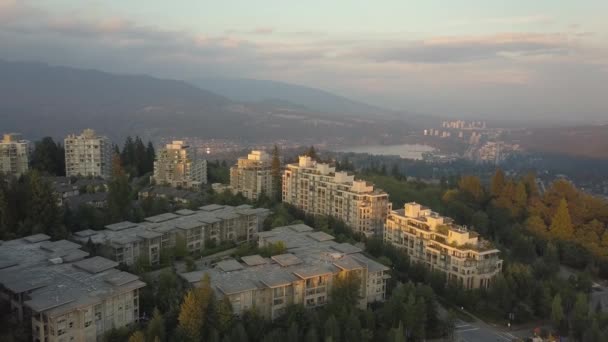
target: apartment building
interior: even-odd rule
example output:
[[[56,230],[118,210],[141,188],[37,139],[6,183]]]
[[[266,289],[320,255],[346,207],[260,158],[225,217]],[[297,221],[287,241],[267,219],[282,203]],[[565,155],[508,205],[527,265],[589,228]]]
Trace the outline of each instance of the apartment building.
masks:
[[[88,229],[74,233],[73,239],[81,244],[85,244],[89,241],[99,245],[103,255],[119,263],[130,265],[135,264],[141,257],[152,265],[160,263],[163,250],[175,247],[178,241],[183,241],[188,251],[193,252],[204,250],[207,240],[213,240],[217,245],[228,241],[239,243],[253,240],[258,232],[264,219],[269,213],[269,209],[259,208],[253,208],[247,204],[236,207],[212,204],[201,207],[196,211],[185,209],[179,210],[174,213],[166,213],[146,218],[143,223],[135,223],[127,221],[113,224],[106,226],[104,230],[96,231]]]
[[[340,172],[328,164],[317,162],[306,156],[300,156],[298,164],[288,164],[283,174],[283,182],[282,197],[283,201],[292,205],[309,214],[318,215],[327,215],[335,217],[344,221],[356,232],[369,236],[376,234],[381,234],[384,223],[391,208],[387,193],[379,189],[375,189],[373,184],[360,180],[355,180],[353,175],[344,172]]]
[[[164,149],[159,149],[154,164],[154,172],[152,179],[156,184],[163,185],[168,185],[173,187],[194,188],[207,183],[207,164],[206,160],[198,160],[189,147],[182,141],[174,141],[170,144],[167,144]]]
[[[287,253],[266,258],[259,255],[243,256],[240,261],[232,259],[220,261],[213,267],[193,272],[184,273],[180,276],[194,286],[198,286],[205,273],[209,274],[212,288],[219,297],[227,296],[231,303],[235,314],[239,315],[252,308],[267,319],[275,319],[283,315],[290,304],[301,304],[307,308],[313,308],[327,304],[331,299],[331,289],[337,278],[353,275],[360,283],[360,289],[358,306],[365,309],[368,304],[384,300],[389,268],[364,256],[361,249],[347,243],[337,243],[332,236],[320,231],[315,231],[310,227],[303,224],[296,224],[258,233],[258,244],[261,248],[281,241],[286,247]]]
[[[32,337],[35,342],[99,341],[107,331],[137,322],[139,318],[139,290],[146,285],[135,275],[115,269],[118,263],[101,257],[87,258],[88,253],[81,250],[79,245],[66,240],[50,241],[49,235],[37,234],[23,238],[1,242],[0,247],[0,302],[11,311],[13,317],[19,321],[31,321]]]
[[[66,177],[76,177],[80,176],[93,177],[110,178],[111,174],[112,158],[112,148],[110,140],[107,137],[98,135],[93,129],[86,129],[79,135],[69,135],[64,140],[65,151]]]
[[[267,152],[254,150],[245,158],[239,158],[236,165],[230,168],[230,185],[234,193],[242,193],[243,196],[251,200],[256,200],[261,194],[265,194],[269,196],[274,193],[274,187],[275,183],[271,168],[271,157]]]
[[[407,251],[411,262],[420,262],[432,270],[443,272],[447,275],[448,281],[456,281],[467,289],[480,288],[488,288],[502,269],[502,261],[499,257],[500,251],[492,246],[490,242],[481,239],[477,233],[469,230],[465,227],[454,224],[452,219],[444,217],[417,203],[406,203],[403,209],[392,210],[386,222],[384,237],[385,241]]]
[[[29,170],[29,157],[31,145],[29,141],[22,139],[22,135],[15,133],[11,133],[7,134],[4,134],[3,139],[0,143],[0,174],[10,175],[15,177],[19,177],[24,174]]]

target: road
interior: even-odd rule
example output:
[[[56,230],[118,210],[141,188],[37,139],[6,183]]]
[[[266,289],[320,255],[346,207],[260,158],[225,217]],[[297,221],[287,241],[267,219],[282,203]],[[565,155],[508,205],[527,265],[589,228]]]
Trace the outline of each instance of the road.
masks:
[[[518,336],[516,336],[510,332],[504,331],[486,324],[480,321],[472,322],[465,322],[461,320],[456,320],[455,327],[455,331],[456,341],[463,342],[490,342],[494,341],[501,342],[509,342],[514,340],[518,340]]]

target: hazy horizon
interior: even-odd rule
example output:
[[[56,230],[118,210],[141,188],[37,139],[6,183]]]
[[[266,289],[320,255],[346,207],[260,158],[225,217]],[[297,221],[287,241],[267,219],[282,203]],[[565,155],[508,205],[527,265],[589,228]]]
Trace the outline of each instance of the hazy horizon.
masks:
[[[608,119],[608,103],[604,89],[608,79],[608,24],[602,17],[608,10],[606,1],[571,2],[567,1],[464,1],[448,6],[444,2],[384,1],[381,6],[372,1],[340,2],[314,1],[298,2],[269,0],[262,5],[256,2],[182,0],[173,2],[134,0],[127,1],[59,0],[0,0],[0,58],[15,61],[31,61],[120,73],[143,74],[164,78],[188,80],[199,78],[247,78],[279,81],[317,88],[382,107],[446,117],[467,117],[508,120],[517,119],[591,122]]]

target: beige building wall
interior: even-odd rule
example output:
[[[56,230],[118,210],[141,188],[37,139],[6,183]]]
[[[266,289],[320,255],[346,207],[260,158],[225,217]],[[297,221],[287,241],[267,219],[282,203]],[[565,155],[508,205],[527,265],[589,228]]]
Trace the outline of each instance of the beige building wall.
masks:
[[[29,141],[23,140],[20,134],[14,133],[4,134],[3,139],[0,143],[0,173],[17,177],[19,177],[24,174],[29,170],[29,157],[31,145]]]
[[[165,148],[158,150],[154,166],[154,174],[151,179],[158,184],[176,187],[193,188],[207,183],[207,164],[206,160],[200,160],[196,158],[188,146],[182,141],[174,141],[170,144],[166,144]]]
[[[66,172],[66,177],[77,176],[86,176],[108,178],[111,176],[112,153],[110,140],[106,137],[97,135],[95,131],[91,129],[86,129],[79,135],[70,135],[64,139],[65,152]]]
[[[137,322],[139,317],[139,289],[129,290],[94,304],[82,307],[63,313],[32,313],[32,333],[34,342],[57,342],[80,341],[95,342],[100,340],[106,332]]]
[[[345,172],[337,171],[328,164],[318,163],[309,157],[301,156],[298,164],[288,164],[283,174],[283,187],[282,192],[283,202],[291,204],[309,214],[318,215],[327,215],[335,217],[344,221],[356,232],[369,236],[376,234],[381,234],[385,220],[391,207],[387,193],[364,181],[355,180],[353,176]]]
[[[385,226],[384,237],[385,241],[405,250],[409,256],[411,262],[418,262],[426,265],[429,269],[446,273],[448,281],[456,281],[467,289],[480,288],[488,288],[502,269],[502,261],[499,257],[500,251],[496,249],[487,241],[480,239],[477,233],[470,231],[465,227],[455,225],[451,219],[444,217],[417,203],[406,203],[403,209],[391,211]]]
[[[236,165],[230,168],[230,185],[234,194],[241,193],[245,197],[251,200],[256,200],[262,194],[269,196],[274,192],[274,181],[272,176],[271,163],[271,156],[264,151],[258,151],[254,150],[245,158],[239,158]]]

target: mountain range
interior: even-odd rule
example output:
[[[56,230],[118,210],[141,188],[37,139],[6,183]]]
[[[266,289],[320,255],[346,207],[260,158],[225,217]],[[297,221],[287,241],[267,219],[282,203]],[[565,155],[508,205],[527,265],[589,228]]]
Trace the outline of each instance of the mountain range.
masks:
[[[249,79],[227,79],[216,78],[212,79],[200,79],[192,80],[191,83],[203,89],[208,90],[236,101],[243,102],[282,101],[297,105],[312,111],[343,116],[360,116],[364,117],[379,116],[386,116],[394,113],[388,110],[357,101],[319,89],[276,81]]]
[[[308,140],[315,142],[341,142],[363,143],[382,140],[403,134],[407,127],[404,122],[381,115],[387,111],[320,90],[268,81],[242,80],[235,83],[231,81],[203,82],[197,82],[196,86],[184,81],[161,79],[143,75],[113,74],[95,70],[89,70],[27,62],[9,62],[0,60],[0,131],[17,131],[34,140],[47,135],[59,138],[88,127],[93,128],[115,139],[121,139],[127,135],[138,135],[149,138],[177,136],[182,137],[226,138],[256,141],[275,139]],[[248,97],[246,89],[259,88]],[[204,89],[205,85],[214,90],[221,90],[221,94]],[[236,84],[232,89],[229,84]]]

